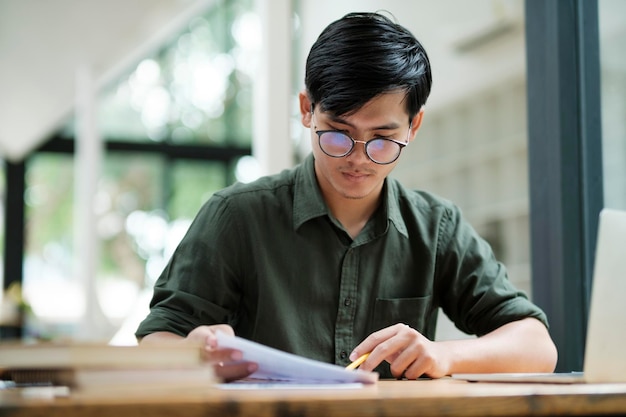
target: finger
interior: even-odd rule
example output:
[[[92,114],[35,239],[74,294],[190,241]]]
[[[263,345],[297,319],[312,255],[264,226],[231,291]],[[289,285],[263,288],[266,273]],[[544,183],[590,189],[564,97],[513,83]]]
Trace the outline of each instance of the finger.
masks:
[[[399,378],[404,376],[407,369],[418,359],[425,348],[423,344],[425,339],[423,335],[407,325],[401,324],[392,327],[396,333],[392,338],[376,347],[372,354],[377,361],[381,358],[390,364],[390,371],[394,377]],[[381,356],[378,356],[379,351]]]
[[[218,343],[216,333],[221,332],[234,337],[234,330],[230,325],[222,324],[207,326],[209,331],[207,334],[206,341],[205,340],[206,345],[212,348],[216,348]]]
[[[374,333],[367,338],[362,344],[357,347],[353,353],[357,352],[370,342],[376,343],[371,352],[367,360],[361,365],[361,369],[366,370],[372,370],[384,360],[391,364],[396,361],[399,355],[416,341],[421,336],[420,333],[405,324],[400,323]],[[399,371],[398,375],[403,374]]]
[[[404,376],[408,379],[417,379],[426,374],[430,367],[428,359],[423,357],[419,357],[408,366],[404,372]]]
[[[229,363],[225,362],[219,362],[214,365],[215,375],[224,381],[228,382],[244,378],[250,375],[255,372],[258,368],[257,364],[253,362],[233,362]]]
[[[420,361],[422,349],[421,350],[420,345],[410,345],[401,351],[390,361],[390,370],[393,376],[397,378],[404,376],[410,379],[415,379],[422,375],[423,371],[420,366],[425,362]],[[422,372],[417,375],[415,374],[418,372]]]
[[[202,353],[202,357],[204,361],[209,362],[217,363],[218,362],[239,362],[243,359],[243,355],[241,351],[233,349],[227,348],[222,349],[204,349]]]
[[[391,370],[394,376],[404,375],[408,379],[416,379],[424,375],[434,378],[445,376],[447,367],[441,357],[445,359],[445,355],[441,354],[442,346],[432,342],[418,332],[414,331],[416,336],[407,347],[406,349],[402,351],[391,365]]]
[[[390,338],[375,347],[362,365],[358,368],[365,371],[370,371],[374,369],[384,361],[391,363],[400,353],[405,346],[401,342],[401,340],[394,338]]]
[[[394,325],[375,332],[371,334],[358,345],[351,353],[349,357],[352,362],[364,354],[372,352],[376,348],[389,339],[396,335],[401,328],[398,326],[405,326],[403,325]],[[376,357],[370,359],[370,362],[377,357]]]
[[[230,335],[234,335],[234,331],[231,326],[223,324],[219,325],[211,325],[209,326],[205,325],[197,327],[190,332],[185,339],[187,343],[195,343],[207,346],[213,348],[217,347],[217,341],[216,332],[222,332]]]

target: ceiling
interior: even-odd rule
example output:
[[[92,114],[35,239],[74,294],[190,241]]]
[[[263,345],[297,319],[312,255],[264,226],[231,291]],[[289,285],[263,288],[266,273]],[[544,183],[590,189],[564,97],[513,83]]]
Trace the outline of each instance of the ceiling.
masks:
[[[121,75],[130,65],[157,48],[185,25],[191,18],[211,5],[214,0],[53,0],[0,0],[0,101],[0,156],[10,160],[18,160],[47,137],[64,122],[74,106],[76,73],[81,68],[88,68],[96,85],[103,85]]]

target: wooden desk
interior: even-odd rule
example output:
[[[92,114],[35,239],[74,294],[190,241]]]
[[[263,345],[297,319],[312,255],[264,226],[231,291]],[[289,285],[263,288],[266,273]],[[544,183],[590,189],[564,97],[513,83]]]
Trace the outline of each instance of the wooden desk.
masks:
[[[562,385],[471,383],[447,379],[429,381],[381,381],[378,385],[346,390],[222,390],[215,388],[196,390],[173,389],[168,392],[116,393],[73,393],[68,397],[49,399],[27,399],[14,390],[0,391],[0,416],[85,417],[93,416],[106,417],[146,416],[217,417],[237,416],[241,417],[298,416],[334,417],[401,416],[530,416],[565,415],[626,415],[626,384]]]

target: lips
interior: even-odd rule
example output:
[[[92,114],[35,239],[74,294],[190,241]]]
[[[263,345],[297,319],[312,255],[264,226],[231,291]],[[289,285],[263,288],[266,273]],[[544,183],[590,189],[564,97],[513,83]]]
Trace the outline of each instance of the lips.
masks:
[[[361,172],[342,172],[342,175],[348,179],[348,180],[355,181],[360,181],[364,180],[369,177],[369,174],[368,174]]]

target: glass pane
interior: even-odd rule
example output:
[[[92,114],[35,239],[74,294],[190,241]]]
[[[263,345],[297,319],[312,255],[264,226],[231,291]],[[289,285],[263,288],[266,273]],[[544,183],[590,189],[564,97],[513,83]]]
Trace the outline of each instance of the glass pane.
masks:
[[[100,101],[99,116],[101,134],[108,139],[126,141],[163,141],[175,143],[199,143],[250,146],[252,130],[251,110],[256,46],[259,35],[250,0],[239,0],[235,2],[223,2],[202,16],[198,16],[190,21],[185,31],[156,54],[145,58],[123,79],[106,90]],[[68,137],[72,136],[74,122],[69,122],[64,130]]]
[[[74,175],[71,155],[36,155],[31,158],[26,167],[25,200],[25,243],[23,292],[33,310],[33,315],[27,323],[26,336],[48,337],[70,331],[72,324],[85,309],[85,300],[73,278],[73,217]],[[46,321],[40,322],[40,317]]]
[[[5,204],[1,204],[0,208],[0,265],[3,268],[0,272],[0,283],[4,282],[3,281],[4,267],[4,256],[5,234]],[[5,161],[0,158],[0,195],[5,197],[7,188],[6,184],[5,171]],[[4,198],[5,203],[7,198]],[[1,297],[0,300],[1,303]]]
[[[99,254],[95,299],[104,320],[104,332],[115,332],[136,306],[143,289],[151,287],[202,204],[216,191],[227,185],[226,178],[232,177],[231,170],[220,162],[168,162],[160,156],[112,153],[106,156],[103,165],[103,172],[95,200]],[[27,208],[27,230],[25,260],[24,292],[33,309],[33,316],[28,324],[27,335],[47,338],[73,334],[90,298],[84,294],[80,283],[75,275],[76,260],[74,246],[74,169],[71,156],[41,154],[32,158],[27,168],[26,200]]]
[[[172,169],[172,194],[168,206],[171,214],[173,218],[179,218],[190,219],[194,218],[200,207],[213,193],[223,188],[228,182],[228,178],[232,177],[229,168],[222,163],[214,162],[181,161],[173,164]]]
[[[601,79],[602,133],[604,189],[604,198],[605,206],[618,209],[626,209],[626,55],[623,48],[626,43],[626,2],[619,0],[599,0],[600,53],[601,57]]]

